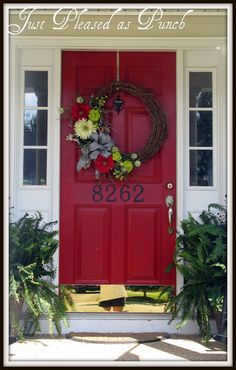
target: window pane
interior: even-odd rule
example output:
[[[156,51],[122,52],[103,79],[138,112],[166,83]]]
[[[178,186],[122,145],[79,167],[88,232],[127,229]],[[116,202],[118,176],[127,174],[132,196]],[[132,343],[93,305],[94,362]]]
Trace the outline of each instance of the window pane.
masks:
[[[40,71],[26,71],[25,74],[25,93],[24,97],[25,101],[25,106],[34,106],[47,107],[48,103],[48,72]]]
[[[190,146],[203,146],[201,147],[208,146],[212,146],[212,112],[202,111],[191,111],[189,116],[190,128],[189,138]]]
[[[45,149],[25,149],[24,152],[24,161],[23,180],[23,184],[26,185],[46,185],[46,172],[47,154],[47,150]]]
[[[189,106],[192,107],[212,107],[212,73],[210,72],[190,72],[189,75],[189,82],[190,86],[189,97]]]
[[[24,145],[47,145],[47,111],[45,110],[25,110],[24,115]]]
[[[213,179],[212,154],[212,150],[190,150],[190,186],[213,186]]]

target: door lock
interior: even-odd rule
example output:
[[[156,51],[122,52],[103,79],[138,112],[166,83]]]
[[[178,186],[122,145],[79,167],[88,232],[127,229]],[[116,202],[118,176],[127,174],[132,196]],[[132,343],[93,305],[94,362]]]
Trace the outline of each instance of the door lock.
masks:
[[[170,190],[173,189],[174,185],[172,182],[168,182],[166,185],[166,188]]]

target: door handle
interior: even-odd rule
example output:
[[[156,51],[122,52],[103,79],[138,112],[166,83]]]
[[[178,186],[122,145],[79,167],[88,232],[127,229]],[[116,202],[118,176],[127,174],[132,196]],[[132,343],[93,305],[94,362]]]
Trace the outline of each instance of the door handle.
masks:
[[[165,202],[168,208],[168,221],[169,225],[168,229],[168,233],[171,234],[174,232],[174,229],[172,225],[173,215],[173,209],[172,207],[174,203],[174,199],[172,195],[168,195],[167,197],[166,195]]]

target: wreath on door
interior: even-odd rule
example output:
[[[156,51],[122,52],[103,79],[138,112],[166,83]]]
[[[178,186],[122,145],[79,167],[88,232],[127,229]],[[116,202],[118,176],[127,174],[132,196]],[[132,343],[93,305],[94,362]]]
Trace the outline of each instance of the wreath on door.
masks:
[[[70,125],[74,130],[65,138],[69,141],[73,141],[77,143],[81,151],[81,155],[77,165],[78,172],[82,169],[88,169],[93,163],[95,168],[95,176],[98,180],[103,175],[122,180],[126,179],[131,175],[135,168],[140,167],[142,163],[149,160],[160,150],[164,140],[167,135],[167,124],[165,115],[160,105],[152,94],[146,92],[142,89],[132,84],[123,82],[112,82],[97,91],[95,95],[92,95],[88,105],[82,96],[78,96],[76,101],[68,111],[70,120]],[[125,92],[140,99],[149,115],[151,123],[151,133],[144,147],[138,153],[123,153],[115,144],[112,138],[112,133],[111,125],[108,119],[108,112],[105,108],[105,104],[110,97],[119,92]],[[65,114],[67,110],[62,109],[61,113]]]

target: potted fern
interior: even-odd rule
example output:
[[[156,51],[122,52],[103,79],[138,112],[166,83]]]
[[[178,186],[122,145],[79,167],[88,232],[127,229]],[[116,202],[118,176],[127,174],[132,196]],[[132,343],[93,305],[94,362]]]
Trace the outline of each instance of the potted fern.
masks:
[[[55,222],[45,223],[41,214],[38,212],[33,216],[26,214],[16,222],[10,222],[9,231],[9,277],[10,285],[9,290],[11,335],[15,335],[21,339],[26,335],[33,334],[40,330],[40,318],[45,315],[49,322],[50,333],[53,334],[53,324],[54,324],[58,334],[61,335],[61,319],[67,325],[66,311],[69,306],[73,306],[73,302],[70,295],[71,288],[67,286],[60,286],[60,288],[53,283],[55,276],[56,270],[53,266],[53,255],[58,247],[57,232],[52,229]]]
[[[181,318],[177,328],[183,327],[189,319],[197,320],[199,326],[201,338],[208,343],[211,335],[210,318],[214,317],[219,324],[218,317],[219,313],[222,312],[226,289],[227,275],[226,264],[227,242],[227,211],[226,206],[215,204],[210,204],[207,211],[203,211],[199,216],[199,220],[194,219],[191,214],[181,222],[182,232],[177,236],[174,257],[174,262],[167,267],[167,272],[175,266],[179,272],[183,275],[184,281],[184,285],[177,295],[172,294],[167,307],[172,314],[171,322],[176,318]]]

